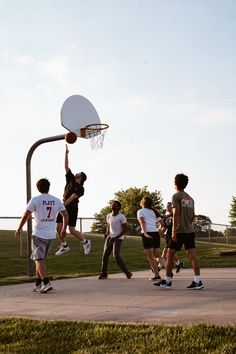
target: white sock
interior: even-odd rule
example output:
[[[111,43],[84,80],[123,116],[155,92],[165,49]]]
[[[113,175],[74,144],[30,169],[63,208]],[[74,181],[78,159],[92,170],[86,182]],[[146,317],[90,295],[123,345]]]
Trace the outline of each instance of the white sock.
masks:
[[[83,242],[82,240],[82,244],[86,244],[87,243],[87,239],[86,238]]]
[[[194,276],[194,281],[195,283],[199,283],[200,281],[200,275],[196,276]]]
[[[178,265],[180,264],[180,263],[179,259],[178,261],[175,262],[177,266]]]
[[[169,276],[165,276],[165,279],[167,283],[170,283],[172,278]]]
[[[68,246],[67,245],[67,242],[63,242],[60,244],[64,247]]]

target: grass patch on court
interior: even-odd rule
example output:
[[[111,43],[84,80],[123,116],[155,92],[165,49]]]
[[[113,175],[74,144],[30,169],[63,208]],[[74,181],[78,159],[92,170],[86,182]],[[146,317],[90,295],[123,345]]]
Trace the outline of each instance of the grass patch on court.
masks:
[[[90,254],[85,256],[80,242],[73,237],[69,235],[67,239],[70,247],[70,252],[61,256],[54,255],[59,246],[58,238],[52,251],[47,260],[47,264],[50,276],[54,279],[89,276],[96,275],[100,273],[104,240],[103,235],[89,234],[87,236],[92,242],[92,250]],[[20,241],[13,238],[14,231],[0,231],[0,257],[1,261],[0,266],[0,285],[23,283],[24,282],[32,282],[33,280],[27,276],[28,272],[27,251],[27,240],[26,233],[24,233],[22,245],[22,255],[20,255]],[[232,247],[206,243],[200,241],[197,245],[197,252],[201,268],[220,267],[236,267],[236,256],[221,257],[219,252],[232,250]],[[136,271],[150,269],[150,268],[142,247],[141,237],[127,236],[121,254],[130,271]],[[120,270],[111,254],[109,264],[109,273],[118,273]],[[187,258],[184,249],[178,255],[184,263],[184,268],[189,268],[190,264]],[[164,242],[162,239],[162,247],[164,247]]]
[[[0,319],[0,353],[58,353],[84,353],[88,354],[111,353],[178,353],[184,354],[191,353],[210,353],[225,354],[235,353],[236,349],[236,327],[232,326],[226,327],[200,324],[196,325],[170,326],[137,324],[98,323],[59,321],[41,321],[13,318],[8,318],[4,319]]]

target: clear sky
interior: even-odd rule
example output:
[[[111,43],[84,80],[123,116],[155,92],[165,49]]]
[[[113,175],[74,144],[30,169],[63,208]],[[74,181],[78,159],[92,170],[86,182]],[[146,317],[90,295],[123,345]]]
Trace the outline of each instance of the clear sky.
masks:
[[[70,147],[70,166],[73,172],[85,171],[88,177],[85,196],[81,198],[79,216],[91,217],[102,209],[114,197],[114,193],[122,189],[147,186],[150,191],[160,191],[165,204],[174,192],[174,175],[181,172],[188,174],[190,181],[187,190],[196,201],[196,213],[209,216],[214,223],[227,223],[232,196],[236,194],[235,188],[236,174],[235,162],[236,140],[236,0],[7,0],[0,0],[0,106],[1,132],[0,136],[1,164],[0,184],[1,188],[0,216],[21,216],[26,206],[26,157],[29,149],[37,140],[50,136],[66,133],[60,122],[60,110],[65,99],[74,94],[83,95],[93,103],[102,121],[110,125],[102,151],[92,151],[88,141],[80,139]],[[35,150],[32,159],[32,194],[36,194],[35,181],[42,177],[48,177],[51,182],[51,193],[62,197],[64,186],[64,140],[42,145]]]

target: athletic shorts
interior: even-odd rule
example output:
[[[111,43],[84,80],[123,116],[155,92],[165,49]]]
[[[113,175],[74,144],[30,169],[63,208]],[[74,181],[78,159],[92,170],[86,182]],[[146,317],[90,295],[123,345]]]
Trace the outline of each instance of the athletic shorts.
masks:
[[[179,252],[184,244],[185,250],[187,250],[195,248],[195,233],[177,233],[177,241],[173,241],[171,238],[168,244],[168,248],[172,249]]]
[[[143,235],[145,234],[141,234],[142,238],[143,245],[144,249],[156,248],[160,248],[160,236],[158,232],[147,232],[148,235],[152,237],[152,239],[147,238],[147,237]]]
[[[48,255],[55,241],[55,239],[48,239],[40,238],[36,236],[32,235],[31,240],[31,259],[34,260],[45,259]]]
[[[68,226],[75,227],[76,225],[78,213],[78,207],[72,206],[65,206],[66,209],[68,213],[69,218],[68,222]],[[63,222],[63,218],[61,214],[62,213],[58,213],[56,222],[58,223],[62,223]]]

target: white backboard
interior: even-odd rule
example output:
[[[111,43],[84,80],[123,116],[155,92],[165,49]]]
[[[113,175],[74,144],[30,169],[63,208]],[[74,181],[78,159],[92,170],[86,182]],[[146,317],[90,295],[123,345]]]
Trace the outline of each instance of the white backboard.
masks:
[[[98,114],[96,110],[90,101],[84,97],[80,95],[72,95],[66,99],[62,106],[61,111],[61,123],[63,127],[70,131],[74,132],[79,137],[81,137],[80,130],[82,128],[89,124],[97,124],[101,123]]]

